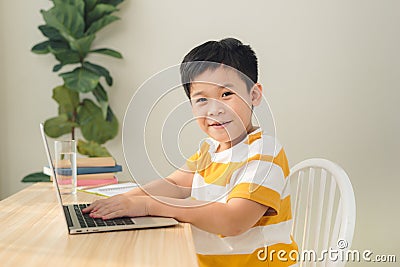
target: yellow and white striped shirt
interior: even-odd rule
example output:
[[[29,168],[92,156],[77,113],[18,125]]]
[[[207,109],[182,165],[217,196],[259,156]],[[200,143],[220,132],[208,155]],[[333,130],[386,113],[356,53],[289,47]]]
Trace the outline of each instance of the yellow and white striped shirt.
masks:
[[[217,235],[204,231],[193,226],[193,236],[200,266],[288,266],[295,263],[289,259],[288,252],[298,249],[290,234],[292,223],[290,199],[290,188],[288,180],[289,170],[287,159],[282,147],[275,138],[264,134],[261,129],[257,129],[246,137],[243,141],[229,149],[216,153],[218,142],[210,138],[204,140],[200,146],[200,150],[187,161],[187,166],[195,173],[192,185],[191,198],[206,201],[216,201],[225,203],[232,198],[246,198],[270,207],[267,212],[253,227],[244,233],[237,236],[226,236]],[[265,259],[265,255],[273,250],[278,251],[285,250],[288,261],[281,261],[274,257]],[[264,256],[259,259],[258,255]],[[264,250],[260,255],[260,250]]]

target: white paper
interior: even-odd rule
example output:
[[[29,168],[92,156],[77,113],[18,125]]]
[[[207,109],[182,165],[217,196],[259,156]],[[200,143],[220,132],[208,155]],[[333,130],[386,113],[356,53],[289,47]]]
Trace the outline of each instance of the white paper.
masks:
[[[126,182],[128,183],[122,183],[109,185],[93,188],[80,190],[80,191],[104,196],[108,196],[109,197],[127,192],[138,186],[136,183],[130,182]]]

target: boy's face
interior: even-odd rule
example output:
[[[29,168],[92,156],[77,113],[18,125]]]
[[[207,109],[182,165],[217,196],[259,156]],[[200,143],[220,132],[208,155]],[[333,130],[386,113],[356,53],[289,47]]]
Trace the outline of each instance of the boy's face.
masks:
[[[191,85],[191,90],[190,94],[193,113],[200,127],[207,135],[220,142],[219,151],[226,149],[240,142],[253,128],[251,117],[252,117],[252,106],[257,106],[261,101],[262,93],[261,84],[255,84],[249,92],[244,81],[239,76],[235,70],[228,67],[222,66],[214,70],[207,70],[195,78]]]

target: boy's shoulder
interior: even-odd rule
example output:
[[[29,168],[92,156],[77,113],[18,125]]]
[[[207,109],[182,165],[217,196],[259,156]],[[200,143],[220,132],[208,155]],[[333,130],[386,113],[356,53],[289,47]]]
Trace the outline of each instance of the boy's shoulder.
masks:
[[[279,141],[276,137],[271,135],[260,129],[252,133],[247,136],[247,140],[243,143],[248,146],[247,148],[249,152],[249,154],[253,154],[256,153],[258,154],[275,156],[281,151],[282,147],[281,143]]]

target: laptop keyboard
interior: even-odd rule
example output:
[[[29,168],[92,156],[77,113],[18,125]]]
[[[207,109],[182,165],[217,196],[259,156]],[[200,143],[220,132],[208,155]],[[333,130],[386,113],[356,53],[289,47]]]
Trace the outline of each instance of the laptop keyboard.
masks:
[[[82,210],[83,209],[90,205],[91,204],[75,204],[73,206],[78,219],[79,223],[82,228],[95,227],[115,226],[120,225],[133,225],[134,223],[131,219],[127,217],[115,218],[116,219],[103,220],[99,218],[91,218],[88,213],[83,213]]]

